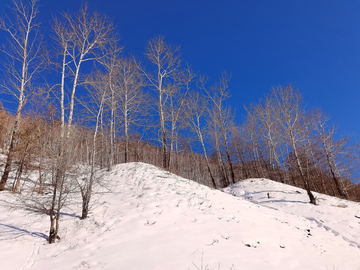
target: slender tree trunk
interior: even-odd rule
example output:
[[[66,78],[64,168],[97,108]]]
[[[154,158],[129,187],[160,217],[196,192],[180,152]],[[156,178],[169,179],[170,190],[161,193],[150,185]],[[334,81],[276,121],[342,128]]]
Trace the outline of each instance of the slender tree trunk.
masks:
[[[162,149],[162,166],[167,169],[168,169],[167,156],[167,145],[165,129],[165,122],[163,109],[162,104],[161,94],[160,96],[159,105],[160,118],[161,130]]]
[[[222,135],[224,142],[226,153],[228,164],[229,162],[231,176],[232,182],[235,183],[235,177],[232,161],[231,159],[229,150],[227,141],[226,132],[224,128],[222,127],[221,129]]]
[[[310,200],[310,203],[316,205],[316,199],[312,193],[310,187],[309,183],[304,174],[300,161],[297,150],[295,145],[294,138],[291,130],[290,132],[290,136],[292,147],[296,161],[297,167],[300,174],[300,176],[303,182],[308,195]]]
[[[227,171],[224,164],[220,148],[220,144],[217,131],[215,130],[214,129],[215,143],[215,150],[217,155],[217,159],[220,173],[221,174],[222,182],[223,186],[227,186],[230,184],[228,178]],[[213,128],[216,129],[216,128],[217,127]]]
[[[336,187],[338,193],[342,198],[347,199],[348,199],[348,193],[347,195],[344,191],[343,193],[343,187],[342,189],[340,181],[337,176],[333,165],[332,164],[331,160],[330,155],[325,146],[326,145],[324,145],[326,157],[328,165],[331,175],[332,178]]]
[[[200,127],[200,124],[199,119],[197,119],[198,129],[197,133],[201,144],[203,149],[204,155],[206,162],[209,174],[210,174],[211,179],[213,187],[216,188],[216,183],[212,172],[211,169],[209,161],[206,150],[205,145],[202,134]]]
[[[99,123],[100,121],[102,126],[102,117],[103,105],[105,98],[106,93],[104,90],[101,100],[97,114],[96,118],[96,122],[95,129],[93,137],[93,147],[92,151],[91,168],[90,176],[89,180],[85,182],[84,186],[80,186],[81,193],[82,197],[82,215],[81,219],[86,219],[88,215],[89,212],[90,202],[92,194],[93,186],[95,179],[95,172],[96,150],[96,144],[99,127]]]
[[[129,136],[128,131],[129,127],[128,118],[128,102],[127,89],[125,89],[125,93],[124,110],[124,123],[125,141],[125,163],[129,162]],[[127,87],[126,85],[125,87]]]
[[[50,244],[55,243],[57,232],[55,224],[56,217],[57,217],[56,213],[56,209],[57,190],[58,192],[57,185],[59,184],[60,180],[60,175],[61,173],[59,168],[56,168],[55,177],[55,181],[53,191],[53,195],[51,205],[51,207],[49,211],[50,222],[49,241]],[[59,167],[59,163],[58,166],[56,167]]]
[[[80,69],[81,64],[84,56],[85,55],[81,54],[78,64],[75,64],[76,68],[75,73],[72,90],[71,95],[69,111],[68,125],[67,136],[68,138],[70,135],[72,122],[73,120],[73,115],[75,98],[75,94],[78,82],[79,75]]]
[[[115,103],[114,99],[115,99],[114,95],[115,95],[114,91],[112,89],[111,100],[111,110],[110,129],[110,151],[109,166],[109,170],[110,172],[114,163],[114,140],[115,126],[114,128],[115,120],[115,107],[114,103]]]

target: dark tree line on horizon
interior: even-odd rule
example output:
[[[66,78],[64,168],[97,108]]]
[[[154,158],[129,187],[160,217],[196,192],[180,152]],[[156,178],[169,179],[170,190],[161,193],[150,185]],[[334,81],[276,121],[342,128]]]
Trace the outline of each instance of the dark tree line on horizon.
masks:
[[[33,191],[47,198],[44,202],[28,200],[29,205],[36,210],[48,214],[50,218],[49,242],[54,243],[57,237],[61,209],[73,194],[81,194],[81,219],[88,218],[94,186],[101,180],[96,177],[96,170],[105,169],[111,170],[114,165],[129,162],[146,162],[160,167],[213,188],[222,188],[248,178],[266,178],[304,188],[308,194],[310,203],[316,204],[314,191],[360,202],[360,187],[354,183],[360,158],[359,147],[349,143],[349,137],[340,137],[330,118],[319,109],[305,109],[301,93],[292,85],[276,86],[259,102],[246,106],[246,119],[240,126],[234,122],[235,112],[227,102],[231,95],[229,87],[230,75],[224,71],[215,84],[208,84],[208,78],[193,71],[183,61],[179,47],[167,44],[162,36],[157,36],[146,43],[144,64],[134,57],[124,57],[115,28],[107,17],[88,10],[86,3],[76,14],[63,13],[54,19],[53,25],[51,49],[46,50],[38,21],[38,0],[21,1],[13,0],[13,15],[0,21],[0,27],[8,37],[8,41],[3,47],[2,51],[6,60],[0,83],[2,97],[8,93],[17,104],[16,114],[12,115],[0,106],[0,146],[4,155],[0,184],[0,191],[7,189],[16,192],[21,192],[24,176],[30,171],[39,173]]]

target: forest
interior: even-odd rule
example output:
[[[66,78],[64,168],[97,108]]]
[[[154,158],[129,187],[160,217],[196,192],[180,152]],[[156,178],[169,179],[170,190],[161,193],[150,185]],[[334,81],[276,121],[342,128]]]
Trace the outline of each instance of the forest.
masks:
[[[49,37],[42,36],[41,26],[38,21],[38,0],[20,1],[14,0],[11,14],[0,21],[1,35],[7,35],[8,39],[1,49],[3,64],[0,85],[1,92],[0,123],[1,174],[0,189],[20,193],[28,175],[36,171],[38,180],[33,183],[33,193],[37,193],[36,199],[25,201],[31,209],[49,214],[51,224],[49,242],[54,243],[57,237],[61,208],[73,193],[82,197],[82,220],[88,217],[94,185],[102,182],[96,175],[98,169],[111,170],[115,164],[130,162],[143,162],[152,164],[189,179],[216,189],[223,188],[242,180],[252,178],[266,178],[303,188],[307,191],[310,203],[317,204],[313,191],[360,202],[360,187],[357,183],[359,171],[359,145],[351,143],[350,137],[342,136],[330,117],[319,108],[306,108],[301,92],[293,85],[274,86],[271,91],[260,100],[245,106],[246,115],[242,124],[235,123],[236,108],[229,107],[231,74],[225,72],[221,73],[216,83],[209,83],[210,79],[205,75],[191,69],[182,58],[180,46],[168,44],[160,34],[148,41],[144,49],[144,63],[136,57],[123,57],[123,50],[114,25],[107,16],[89,10],[86,4],[77,12],[61,14],[53,20],[52,31]],[[10,106],[17,111],[13,114],[8,111]],[[50,37],[52,44],[45,43]]]

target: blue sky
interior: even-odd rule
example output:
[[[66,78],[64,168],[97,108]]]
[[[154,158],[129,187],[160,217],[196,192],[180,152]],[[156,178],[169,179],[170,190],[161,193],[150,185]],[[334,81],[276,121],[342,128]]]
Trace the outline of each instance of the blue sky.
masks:
[[[229,102],[231,106],[237,110],[237,123],[241,124],[244,114],[242,106],[257,102],[274,86],[292,84],[302,92],[307,107],[321,107],[325,112],[330,113],[334,122],[341,126],[341,131],[349,135],[353,135],[355,140],[360,141],[360,126],[358,122],[360,111],[360,2],[356,0],[255,0],[251,1],[179,0],[168,1],[131,0],[92,0],[87,2],[90,8],[108,16],[113,20],[125,49],[124,53],[142,57],[147,41],[158,34],[164,35],[166,43],[181,45],[184,61],[188,62],[194,70],[209,76],[212,81],[216,80],[223,70],[233,74],[229,85],[232,96]],[[40,14],[39,19],[43,24],[44,34],[51,30],[52,16],[57,16],[62,11],[76,12],[80,8],[82,0],[40,0]],[[11,0],[0,0],[0,10],[6,12]],[[3,41],[4,31],[0,35],[0,41]]]

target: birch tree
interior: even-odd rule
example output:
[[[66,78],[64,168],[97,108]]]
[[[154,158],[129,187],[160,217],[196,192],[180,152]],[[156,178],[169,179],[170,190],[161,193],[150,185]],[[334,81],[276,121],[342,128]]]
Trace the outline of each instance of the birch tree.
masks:
[[[342,198],[346,199],[350,198],[344,186],[341,175],[342,173],[346,173],[351,167],[351,162],[348,162],[349,157],[353,151],[352,147],[348,146],[348,141],[349,141],[347,137],[343,137],[338,140],[333,139],[336,131],[334,126],[330,127],[327,123],[329,122],[329,117],[320,111],[317,111],[317,123],[316,129],[318,138],[319,137],[326,162],[329,174],[335,186],[338,193]]]
[[[231,140],[232,140],[233,151],[235,156],[237,157],[237,162],[240,166],[240,178],[242,179],[246,179],[251,178],[251,165],[250,167],[251,162],[248,162],[246,153],[247,151],[247,134],[245,128],[242,126],[238,127],[233,127],[232,136]]]
[[[254,108],[254,113],[255,113],[260,125],[260,133],[263,138],[267,151],[268,165],[269,163],[270,168],[269,168],[272,173],[279,178],[280,182],[284,183],[284,180],[281,171],[283,168],[280,160],[284,159],[283,158],[283,151],[281,151],[284,145],[284,139],[282,134],[280,130],[280,127],[274,116],[277,115],[277,105],[273,104],[271,99],[266,99],[264,104],[260,104]]]
[[[177,136],[179,131],[179,127],[184,119],[184,107],[187,97],[188,93],[190,89],[192,80],[194,79],[195,75],[188,66],[181,74],[178,78],[178,82],[170,88],[167,94],[168,104],[165,109],[166,113],[166,119],[168,119],[169,125],[169,148],[168,159],[167,163],[169,168],[171,168],[173,164],[174,154],[174,149],[177,144]],[[177,150],[176,155],[177,157]]]
[[[69,134],[71,125],[73,121],[76,90],[81,83],[81,71],[85,63],[90,62],[99,61],[104,58],[105,48],[111,44],[117,41],[112,22],[105,16],[100,15],[96,12],[89,13],[86,3],[75,16],[65,13],[62,14],[62,20],[56,18],[53,27],[55,33],[54,38],[59,48],[59,59],[61,63],[59,66],[61,71],[60,94],[61,119],[62,127],[62,132],[64,132],[65,121],[67,121],[67,137]],[[69,88],[69,101],[65,100],[68,86]],[[66,109],[68,106],[68,113],[66,116]]]
[[[301,163],[301,159],[299,149],[303,139],[303,132],[305,123],[301,121],[304,120],[304,109],[302,106],[302,97],[300,93],[290,85],[285,87],[280,87],[273,88],[271,93],[271,97],[274,103],[277,107],[275,116],[277,119],[287,137],[289,146],[290,145],[298,173],[304,185],[308,195],[310,199],[310,204],[316,204],[316,199],[312,193],[310,187],[310,183],[305,174],[303,166]]]
[[[206,132],[206,127],[203,126],[206,122],[205,118],[208,117],[208,103],[206,98],[198,92],[191,92],[188,97],[185,106],[185,122],[190,129],[195,133],[202,148],[207,167],[209,174],[211,178],[211,182],[214,188],[217,186],[215,180],[214,175],[212,171],[207,153],[204,136]]]
[[[231,181],[235,184],[235,177],[233,165],[232,160],[230,154],[229,143],[228,139],[230,131],[232,124],[233,114],[230,108],[225,105],[225,101],[230,97],[230,93],[228,89],[228,83],[231,77],[225,72],[223,72],[218,83],[208,89],[207,89],[203,83],[203,87],[202,87],[211,103],[211,109],[210,107],[212,125],[214,133],[215,143],[218,154],[218,158],[220,161],[220,146],[219,135],[220,135],[225,148],[226,158],[230,168]]]
[[[159,117],[162,151],[162,164],[165,169],[169,167],[167,155],[168,155],[168,147],[166,129],[165,109],[168,95],[172,88],[177,87],[179,83],[182,71],[181,67],[180,46],[174,47],[166,43],[165,42],[163,36],[157,36],[149,41],[147,45],[145,55],[149,61],[153,64],[153,69],[148,72],[143,70],[144,73],[148,80],[150,86],[157,94],[157,105]]]
[[[12,0],[12,8],[13,18],[4,17],[0,21],[0,28],[8,35],[8,42],[1,50],[5,55],[9,61],[5,66],[7,73],[4,80],[0,85],[7,93],[12,95],[16,100],[17,104],[17,108],[15,116],[15,120],[10,135],[9,142],[6,149],[7,157],[3,174],[0,183],[0,191],[4,190],[11,169],[16,139],[19,128],[22,111],[28,96],[31,90],[31,81],[39,70],[41,65],[39,61],[40,57],[41,36],[39,32],[39,25],[36,21],[39,12],[38,9],[37,0],[30,0],[25,3],[17,0]]]
[[[116,125],[116,118],[118,106],[117,101],[118,94],[117,93],[117,87],[116,85],[117,75],[119,68],[119,56],[123,48],[118,46],[116,43],[112,43],[108,48],[108,52],[104,58],[105,59],[100,60],[106,71],[106,75],[104,74],[107,79],[107,83],[106,85],[109,89],[108,94],[109,98],[108,98],[106,104],[110,110],[110,130],[109,163],[109,170],[111,170],[114,163],[114,143],[116,135],[115,129]]]
[[[49,243],[54,243],[56,238],[59,227],[60,210],[65,201],[64,190],[68,182],[69,178],[67,172],[72,169],[73,164],[71,158],[73,154],[70,147],[75,138],[71,136],[71,128],[73,120],[76,90],[81,83],[80,77],[83,65],[87,62],[93,62],[102,58],[105,47],[114,41],[113,25],[106,17],[102,16],[95,12],[89,14],[86,3],[81,9],[78,14],[73,16],[64,12],[62,21],[55,19],[54,26],[54,39],[57,43],[59,47],[59,58],[61,63],[59,66],[61,71],[60,92],[61,128],[61,135],[57,145],[57,153],[55,165],[55,173],[53,183],[53,198],[49,212],[50,220],[50,226]],[[66,100],[67,92],[67,87],[70,87],[69,100]],[[66,115],[66,108],[68,108],[68,115]]]
[[[125,143],[125,147],[124,158],[125,162],[129,162],[129,155],[130,151],[129,148],[131,128],[144,124],[145,117],[148,111],[148,102],[150,97],[143,92],[143,87],[146,85],[144,76],[140,72],[133,59],[119,59],[117,67],[116,77],[114,81],[116,92],[116,98],[118,105],[119,114],[121,115],[120,119],[122,120],[123,124]]]
[[[77,182],[80,189],[82,200],[82,212],[81,219],[87,219],[90,208],[90,201],[92,197],[93,191],[93,187],[96,179],[95,175],[97,152],[97,139],[101,125],[102,121],[102,115],[108,94],[109,89],[108,85],[108,81],[105,75],[99,72],[93,80],[91,81],[89,86],[87,87],[89,95],[86,103],[83,103],[84,106],[89,113],[91,122],[95,123],[92,140],[92,145],[90,167],[90,173],[89,177],[85,177],[81,180],[78,180]]]

